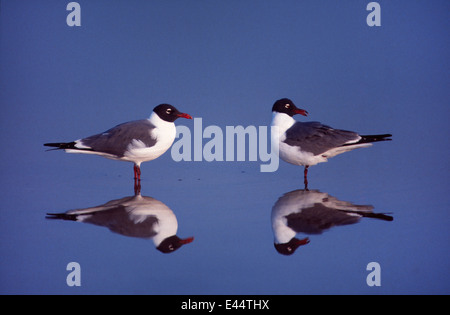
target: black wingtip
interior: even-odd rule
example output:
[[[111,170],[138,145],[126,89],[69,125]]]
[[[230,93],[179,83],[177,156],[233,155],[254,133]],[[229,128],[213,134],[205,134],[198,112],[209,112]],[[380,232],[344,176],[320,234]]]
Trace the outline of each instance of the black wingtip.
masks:
[[[393,216],[388,215],[384,213],[366,213],[368,214],[363,214],[364,217],[366,217],[380,219],[386,221],[392,221],[394,220]]]
[[[69,142],[67,143],[47,143],[43,144],[44,146],[53,147],[56,149],[52,149],[50,150],[65,149],[74,149],[76,143],[74,142]]]
[[[361,138],[358,142],[354,143],[348,143],[341,146],[348,146],[360,144],[370,143],[374,142],[387,141],[391,141],[391,139],[389,138],[393,136],[390,134],[383,134],[379,135],[362,135],[360,136]]]
[[[391,141],[392,134],[383,134],[379,135],[361,135],[361,140],[357,143],[367,143],[383,141]]]
[[[44,218],[51,220],[61,220],[76,221],[77,219],[77,215],[64,213],[46,213],[46,217]]]

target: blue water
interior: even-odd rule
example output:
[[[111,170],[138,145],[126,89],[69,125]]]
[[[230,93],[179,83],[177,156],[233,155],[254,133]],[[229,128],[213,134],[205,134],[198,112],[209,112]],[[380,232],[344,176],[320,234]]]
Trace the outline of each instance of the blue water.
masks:
[[[141,2],[116,1],[112,4],[81,2],[81,27],[68,27],[66,4],[59,1],[34,2],[1,1],[0,92],[1,196],[0,294],[136,294],[398,294],[450,294],[448,226],[450,222],[448,114],[449,95],[449,2],[424,3],[417,1],[379,2],[382,12],[380,28],[366,25],[366,3],[291,1],[276,3],[253,1],[213,3]],[[122,224],[141,222],[144,216],[130,218],[123,208],[107,216],[109,226],[68,220],[47,219],[47,214],[94,207],[135,195],[132,164],[97,157],[45,151],[44,142],[70,141],[106,130],[121,122],[148,117],[154,106],[165,101],[202,120],[205,126],[267,126],[271,119],[270,109],[276,98],[288,97],[311,114],[306,120],[317,120],[334,127],[358,131],[364,134],[393,133],[393,140],[339,156],[309,169],[309,188],[344,202],[373,206],[373,212],[393,216],[393,221],[364,217],[344,225],[326,223],[324,231],[311,233],[298,232],[294,237],[310,241],[288,256],[276,252],[272,216],[274,206],[284,194],[303,189],[303,169],[281,161],[276,173],[260,173],[260,161],[224,162],[188,161],[174,162],[169,151],[157,160],[142,164],[141,196],[156,199],[171,218],[169,225],[182,240],[193,236],[194,240],[167,254],[156,249],[154,236],[141,237],[127,236]],[[68,286],[69,262],[79,263],[81,286]],[[368,286],[369,262],[379,263],[380,286]],[[175,123],[194,129],[193,121],[179,120]],[[148,205],[146,214],[157,216]]]

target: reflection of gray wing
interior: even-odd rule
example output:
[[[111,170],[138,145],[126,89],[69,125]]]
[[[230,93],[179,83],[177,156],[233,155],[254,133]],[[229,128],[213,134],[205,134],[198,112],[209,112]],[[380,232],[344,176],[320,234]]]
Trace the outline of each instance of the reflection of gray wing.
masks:
[[[147,238],[154,237],[157,233],[154,228],[159,222],[156,210],[166,210],[171,214],[171,210],[164,204],[154,198],[137,195],[130,197],[126,197],[119,199],[110,201],[103,205],[88,208],[72,210],[62,213],[48,213],[46,219],[58,219],[75,221],[97,225],[106,227],[113,232],[132,237]]]
[[[140,222],[135,222],[131,219],[129,214],[124,206],[119,206],[114,208],[107,210],[90,213],[88,217],[82,221],[85,223],[90,223],[95,225],[107,227],[111,231],[125,236],[143,238],[150,238],[156,235],[154,228],[154,225],[159,221],[155,215],[150,215],[146,216],[145,220],[141,220]]]
[[[300,122],[296,122],[293,126],[286,131],[286,136],[285,143],[292,146],[299,146],[304,151],[311,152],[315,155],[323,153],[333,148],[341,146],[350,141],[356,141],[360,139],[360,136],[354,132],[334,129],[318,122],[308,122],[304,123]]]
[[[358,222],[361,216],[357,215],[353,215],[333,208],[329,208],[320,203],[316,203],[311,207],[302,209],[301,212],[292,213],[286,216],[287,221],[287,225],[297,233],[316,234],[321,234],[325,230],[335,226],[353,224]]]
[[[81,144],[92,149],[93,151],[106,153],[118,156],[119,157],[123,157],[128,145],[134,141],[132,140],[140,140],[148,147],[152,146],[156,143],[156,139],[151,136],[151,131],[156,127],[148,120],[138,120],[121,124],[108,130],[103,133],[95,135],[82,139],[81,140]]]

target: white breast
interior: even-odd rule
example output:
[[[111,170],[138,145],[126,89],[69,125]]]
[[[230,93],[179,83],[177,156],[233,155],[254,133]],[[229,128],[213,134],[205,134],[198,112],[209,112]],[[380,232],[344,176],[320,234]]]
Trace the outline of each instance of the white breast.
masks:
[[[125,154],[125,157],[134,162],[139,164],[142,162],[149,161],[157,158],[167,151],[173,143],[176,135],[176,127],[174,123],[165,121],[159,118],[159,117],[156,113],[152,113],[149,119],[149,121],[156,127],[150,131],[152,138],[156,139],[155,145],[151,147],[147,147],[143,142],[139,140],[135,140],[129,145]]]
[[[284,113],[273,112],[273,117],[271,125],[276,127],[276,131],[271,134],[272,141],[275,141],[279,143],[279,154],[280,158],[289,163],[296,165],[314,165],[318,163],[327,161],[327,159],[321,155],[315,156],[309,152],[304,152],[300,150],[300,147],[296,146],[292,146],[287,144],[283,142],[286,138],[285,133],[296,121],[291,117]]]

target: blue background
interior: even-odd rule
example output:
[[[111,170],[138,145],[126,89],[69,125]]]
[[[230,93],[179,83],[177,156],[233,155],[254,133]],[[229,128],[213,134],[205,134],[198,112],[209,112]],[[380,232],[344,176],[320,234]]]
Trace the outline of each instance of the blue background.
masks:
[[[99,1],[78,1],[81,6],[81,27],[69,27],[66,23],[68,1],[0,1],[0,143],[1,197],[0,294],[66,294],[119,293],[170,294],[263,294],[346,293],[359,294],[450,293],[449,252],[449,167],[450,1],[378,1],[381,7],[381,27],[369,27],[366,23],[368,1]],[[156,104],[167,102],[195,117],[203,118],[203,126],[270,125],[272,102],[286,96],[311,114],[301,120],[317,120],[334,127],[357,131],[363,134],[393,133],[393,141],[342,155],[309,169],[310,187],[355,204],[372,204],[377,212],[392,212],[394,222],[365,219],[354,225],[333,228],[321,235],[310,235],[311,242],[287,258],[274,251],[270,217],[273,204],[285,193],[302,187],[302,168],[281,162],[277,173],[259,173],[260,162],[173,162],[170,152],[142,166],[142,194],[162,201],[176,213],[181,237],[195,236],[194,242],[167,256],[155,250],[152,241],[125,237],[91,224],[46,220],[44,214],[98,205],[133,194],[132,165],[96,157],[45,151],[44,142],[70,141],[103,131],[121,122],[148,117]],[[80,263],[82,270],[82,287],[66,286],[66,265],[73,260]],[[368,287],[366,265],[373,260],[381,264],[381,287]],[[193,128],[192,121],[178,120],[177,124]]]

